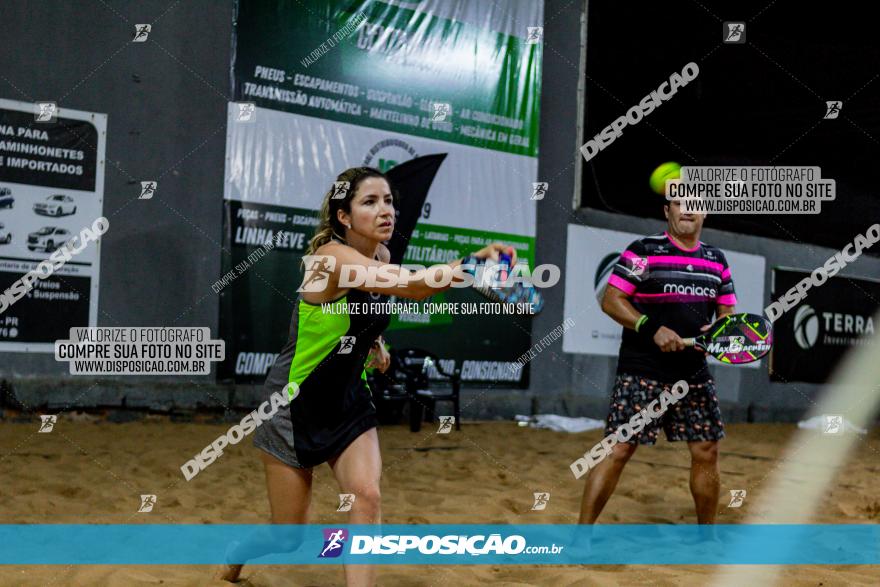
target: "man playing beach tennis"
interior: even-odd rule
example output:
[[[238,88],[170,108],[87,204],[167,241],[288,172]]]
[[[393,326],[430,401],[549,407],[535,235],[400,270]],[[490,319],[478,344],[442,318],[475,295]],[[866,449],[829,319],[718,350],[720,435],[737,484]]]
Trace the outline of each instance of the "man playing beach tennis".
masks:
[[[654,445],[662,426],[669,441],[687,441],[691,456],[690,488],[695,502],[698,524],[714,524],[719,494],[718,441],[724,437],[724,428],[713,381],[708,371],[704,353],[685,346],[683,338],[699,335],[713,321],[713,317],[733,313],[736,298],[728,264],[721,250],[699,241],[704,215],[682,213],[678,201],[663,206],[669,226],[664,233],[643,238],[630,244],[621,256],[610,277],[601,309],[624,327],[616,376],[605,433],[614,436],[618,429],[681,379],[690,385],[687,394],[658,418],[648,420],[643,429],[625,441],[617,442],[609,455],[591,469],[585,485],[579,523],[593,524],[614,491],[623,469],[639,444]]]

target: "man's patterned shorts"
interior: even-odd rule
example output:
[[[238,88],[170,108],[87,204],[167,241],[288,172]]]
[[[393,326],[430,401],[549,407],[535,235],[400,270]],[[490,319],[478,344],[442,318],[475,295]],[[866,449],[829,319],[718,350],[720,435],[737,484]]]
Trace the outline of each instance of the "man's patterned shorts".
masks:
[[[702,383],[689,384],[689,389],[686,395],[675,403],[667,405],[667,411],[658,419],[649,419],[642,430],[626,442],[652,445],[656,443],[660,428],[664,430],[668,441],[717,441],[725,436],[722,418],[713,379]],[[654,400],[659,398],[662,391],[670,391],[673,385],[642,377],[623,373],[617,375],[611,397],[610,407],[605,430],[606,436],[616,433],[619,426],[629,422],[631,417],[646,407]],[[659,403],[654,409],[659,412]]]

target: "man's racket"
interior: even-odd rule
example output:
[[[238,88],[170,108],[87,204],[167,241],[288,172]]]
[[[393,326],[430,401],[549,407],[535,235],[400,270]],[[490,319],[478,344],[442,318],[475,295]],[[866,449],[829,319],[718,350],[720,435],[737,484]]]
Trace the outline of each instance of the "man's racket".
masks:
[[[509,304],[530,304],[530,315],[537,315],[543,308],[544,302],[543,297],[534,285],[530,283],[521,283],[528,280],[521,276],[517,276],[513,282],[509,278],[509,257],[502,254],[500,263],[490,259],[481,259],[471,256],[466,257],[462,262],[462,266],[471,266],[472,270],[468,268],[464,269],[475,277],[473,289],[485,297],[493,301]]]
[[[707,332],[697,337],[684,339],[684,345],[702,350],[722,362],[732,364],[750,363],[758,360],[768,353],[772,346],[772,327],[770,322],[762,316],[745,313],[726,315],[714,322]]]

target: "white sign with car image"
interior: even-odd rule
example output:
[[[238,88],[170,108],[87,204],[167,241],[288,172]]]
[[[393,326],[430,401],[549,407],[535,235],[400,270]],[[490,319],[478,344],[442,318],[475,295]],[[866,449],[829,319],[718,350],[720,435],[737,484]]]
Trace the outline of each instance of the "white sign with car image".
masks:
[[[54,117],[44,120],[34,115],[37,104],[0,99],[0,351],[37,352],[54,353],[54,340],[64,337],[71,327],[97,326],[100,247],[101,233],[83,241],[81,232],[103,216],[104,169],[107,115],[71,110],[58,105]]]

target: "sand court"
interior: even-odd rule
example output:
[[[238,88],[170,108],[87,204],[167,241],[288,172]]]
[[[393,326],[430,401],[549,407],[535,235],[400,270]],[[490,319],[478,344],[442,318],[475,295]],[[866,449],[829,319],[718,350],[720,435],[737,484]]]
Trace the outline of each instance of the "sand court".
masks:
[[[174,423],[161,416],[123,424],[81,421],[62,415],[51,433],[37,433],[39,422],[0,424],[0,474],[5,481],[0,490],[0,513],[5,523],[131,524],[135,523],[256,524],[267,522],[269,514],[262,465],[248,439],[232,448],[189,483],[184,480],[180,465],[228,428],[220,424]],[[568,434],[519,427],[513,422],[466,422],[460,431],[439,435],[432,428],[413,433],[399,425],[379,429],[383,462],[382,495],[383,522],[390,524],[576,524],[583,482],[574,479],[568,464],[602,438],[600,431]],[[704,585],[715,570],[710,566],[605,566],[501,565],[411,566],[388,565],[379,568],[378,585],[470,585],[489,582],[500,585]],[[691,524],[696,522],[688,486],[689,456],[685,445],[661,440],[655,448],[641,447],[633,457],[599,522],[607,524]],[[780,463],[778,457],[796,428],[787,424],[731,424],[721,446],[722,493],[717,523],[740,524],[752,512],[749,506]],[[211,579],[214,567],[194,565],[158,566],[14,566],[5,568],[4,585],[229,585]],[[880,518],[878,433],[874,430],[857,444],[857,451],[839,473],[838,482],[826,496],[813,524],[876,524]],[[257,565],[245,567],[242,585],[344,585],[342,567]],[[786,585],[871,585],[879,581],[876,566],[787,566]],[[339,491],[328,467],[315,469],[311,524],[346,524],[346,514],[336,512]],[[731,489],[748,488],[748,496],[741,508],[727,508]],[[156,494],[153,512],[139,514],[140,494]],[[551,494],[545,510],[532,512],[534,491]]]

